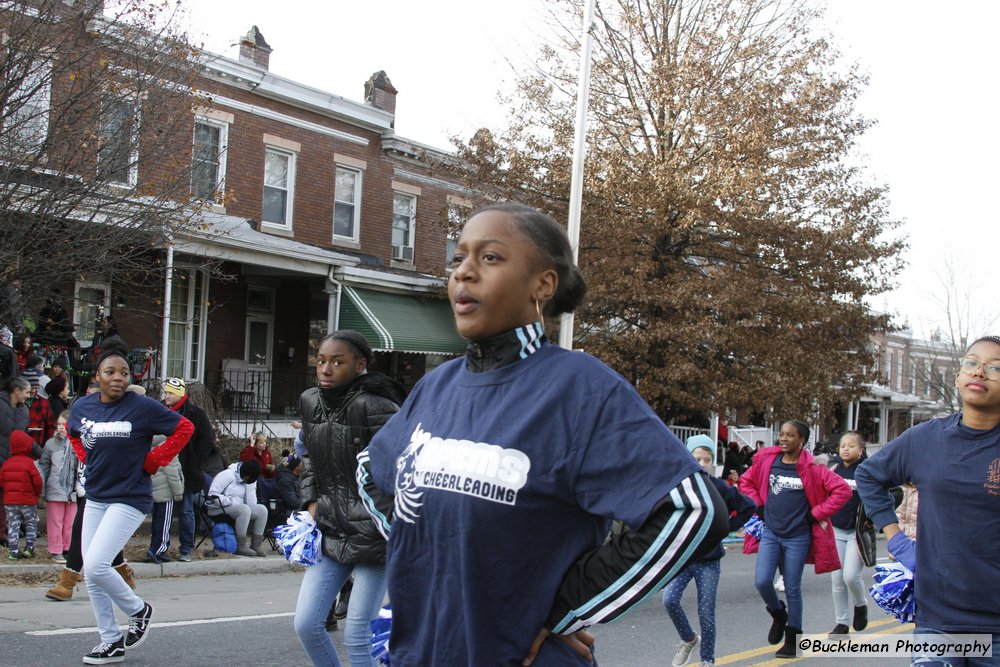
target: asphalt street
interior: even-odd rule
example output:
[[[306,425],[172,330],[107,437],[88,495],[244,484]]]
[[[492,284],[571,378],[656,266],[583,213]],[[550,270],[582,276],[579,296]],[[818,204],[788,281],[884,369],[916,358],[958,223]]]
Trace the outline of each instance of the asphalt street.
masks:
[[[244,574],[146,577],[140,573],[139,593],[154,605],[156,612],[150,638],[142,647],[128,653],[125,664],[139,666],[308,665],[292,629],[292,614],[302,574],[293,570],[276,571],[274,559],[267,558],[271,571],[252,573],[256,559],[237,559]],[[45,586],[30,587],[7,587],[0,591],[0,665],[8,667],[57,667],[80,664],[81,657],[98,642],[89,601],[82,585],[69,603],[44,600]],[[801,658],[780,661],[772,656],[776,648],[766,644],[765,636],[770,622],[752,584],[755,557],[741,554],[738,545],[731,545],[723,561],[717,611],[718,635],[716,665],[763,666],[801,663],[809,667],[845,664],[891,666],[910,664],[907,658]],[[595,628],[598,664],[604,667],[658,667],[670,665],[678,638],[657,594],[619,622]],[[813,575],[809,566],[804,581],[806,633],[827,633],[834,625],[829,575]],[[864,634],[910,632],[912,626],[903,626],[870,603],[872,625]],[[697,630],[694,584],[685,592],[684,607]],[[331,634],[343,657],[340,631]],[[698,664],[697,648],[690,664]]]

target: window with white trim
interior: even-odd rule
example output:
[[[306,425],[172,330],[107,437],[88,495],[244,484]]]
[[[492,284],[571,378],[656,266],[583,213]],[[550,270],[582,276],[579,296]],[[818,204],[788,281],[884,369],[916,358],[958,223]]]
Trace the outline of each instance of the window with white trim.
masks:
[[[101,100],[98,157],[98,176],[113,183],[133,186],[137,184],[138,167],[138,150],[139,106],[135,97],[106,95]]]
[[[195,119],[192,150],[192,164],[191,168],[192,178],[191,190],[194,197],[207,201],[222,202],[224,198],[226,167],[226,157],[228,138],[228,123],[222,122],[199,116]]]
[[[262,222],[266,225],[291,229],[294,192],[295,172],[295,153],[281,150],[269,146],[265,149],[263,205],[262,210]]]
[[[359,233],[362,174],[359,170],[336,166],[334,206],[333,233],[334,238],[358,241]]]
[[[51,65],[49,61],[32,61],[27,71],[19,72],[7,72],[8,80],[3,87],[10,91],[3,123],[3,146],[6,151],[27,157],[41,151],[48,134],[51,92]]]
[[[416,196],[394,192],[392,224],[392,259],[413,262],[413,250],[416,207]]]

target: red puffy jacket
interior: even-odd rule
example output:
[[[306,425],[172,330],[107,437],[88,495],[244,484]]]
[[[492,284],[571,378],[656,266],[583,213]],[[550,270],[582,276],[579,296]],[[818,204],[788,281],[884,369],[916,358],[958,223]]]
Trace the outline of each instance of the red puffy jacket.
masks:
[[[0,486],[3,490],[3,501],[5,505],[37,505],[39,496],[42,492],[44,487],[42,479],[33,459],[30,455],[33,443],[31,437],[23,431],[16,430],[11,433],[10,440],[11,455],[0,469]]]
[[[841,477],[824,466],[815,464],[811,452],[802,450],[795,468],[803,484],[803,490],[811,509],[811,513],[816,522],[811,525],[811,542],[806,562],[815,564],[815,572],[819,574],[837,570],[841,567],[830,517],[849,501],[852,495],[851,489]],[[775,446],[758,451],[751,466],[739,480],[739,490],[750,498],[759,506],[764,505],[768,496],[770,470],[775,459],[782,454],[781,447]],[[759,541],[747,533],[744,539],[744,553],[757,553]]]

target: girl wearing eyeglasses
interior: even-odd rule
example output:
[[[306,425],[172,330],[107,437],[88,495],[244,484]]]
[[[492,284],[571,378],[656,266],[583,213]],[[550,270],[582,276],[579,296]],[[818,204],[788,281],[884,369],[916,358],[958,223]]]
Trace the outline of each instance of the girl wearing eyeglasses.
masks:
[[[1000,568],[996,552],[1000,539],[1000,336],[987,336],[974,341],[960,362],[955,381],[962,403],[962,413],[917,424],[889,443],[859,467],[856,474],[857,490],[873,523],[886,534],[888,552],[915,574],[916,634],[987,633],[993,634],[993,658],[946,658],[950,665],[1000,665],[1000,609],[995,600],[1000,587]],[[909,481],[919,489],[921,505],[917,518],[917,540],[912,540],[901,531],[889,489]],[[914,655],[921,665],[944,665],[944,660]]]

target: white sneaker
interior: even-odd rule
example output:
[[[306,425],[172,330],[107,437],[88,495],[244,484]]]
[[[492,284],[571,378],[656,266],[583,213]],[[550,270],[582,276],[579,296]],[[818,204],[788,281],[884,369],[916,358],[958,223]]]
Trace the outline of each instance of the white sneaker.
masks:
[[[775,585],[775,590],[778,592],[785,592],[785,586],[783,576],[779,576],[778,580]]]
[[[715,667],[715,663],[711,661],[702,661],[701,663],[701,667]]]
[[[681,642],[677,644],[677,649],[672,662],[673,667],[681,667],[687,664],[691,652],[698,644],[700,640],[700,636],[696,634],[694,638],[689,642]]]

